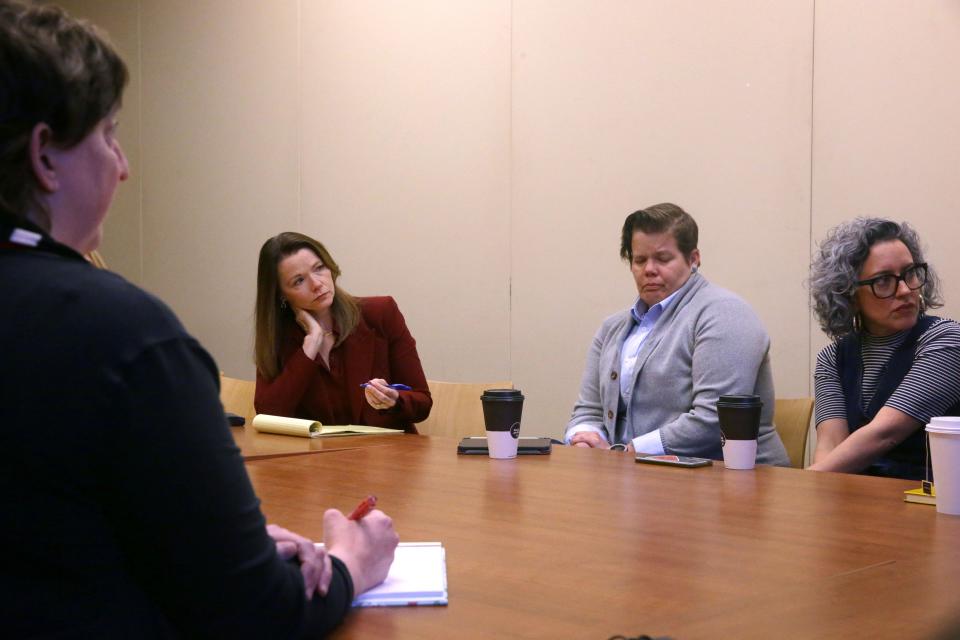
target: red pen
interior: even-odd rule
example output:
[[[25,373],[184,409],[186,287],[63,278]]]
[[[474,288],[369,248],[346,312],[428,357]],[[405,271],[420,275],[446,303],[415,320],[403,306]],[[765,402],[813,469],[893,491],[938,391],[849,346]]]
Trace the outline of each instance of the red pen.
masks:
[[[374,509],[377,503],[377,498],[373,495],[369,495],[362,501],[358,505],[348,517],[349,520],[355,521],[361,519]]]

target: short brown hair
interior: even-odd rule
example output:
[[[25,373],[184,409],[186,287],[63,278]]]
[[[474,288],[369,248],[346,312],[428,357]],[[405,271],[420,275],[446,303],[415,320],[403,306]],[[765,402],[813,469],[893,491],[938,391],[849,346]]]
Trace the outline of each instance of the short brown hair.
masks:
[[[693,217],[677,205],[670,203],[660,203],[634,212],[626,217],[622,230],[620,252],[620,257],[627,261],[632,260],[632,239],[635,232],[640,231],[647,234],[654,234],[670,232],[676,241],[678,248],[688,262],[692,253],[698,247],[698,227]]]
[[[294,311],[289,307],[281,308],[282,298],[279,285],[278,266],[283,259],[305,248],[314,252],[331,271],[334,284],[334,298],[331,311],[339,332],[335,346],[341,344],[357,326],[360,316],[359,304],[353,296],[337,285],[341,270],[323,244],[306,235],[294,232],[284,232],[267,240],[262,247],[259,255],[255,312],[255,363],[260,374],[271,380],[278,376],[283,365],[280,359],[280,343],[282,338],[284,313],[292,318]]]
[[[0,212],[24,219],[30,211],[41,217],[41,226],[48,226],[47,215],[37,197],[37,184],[29,158],[30,137],[37,124],[44,123],[51,128],[53,143],[63,148],[70,148],[81,142],[112,109],[120,103],[128,78],[127,68],[110,43],[93,25],[73,18],[60,8],[52,5],[31,5],[9,0],[0,0]]]

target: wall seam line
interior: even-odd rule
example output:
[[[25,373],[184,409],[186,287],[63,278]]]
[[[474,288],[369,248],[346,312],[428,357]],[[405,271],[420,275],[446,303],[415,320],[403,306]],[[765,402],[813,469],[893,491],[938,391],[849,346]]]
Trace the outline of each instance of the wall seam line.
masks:
[[[302,189],[303,181],[302,134],[303,88],[303,60],[302,49],[303,43],[302,0],[297,0],[297,10],[296,25],[297,29],[296,98],[297,102],[295,118],[297,164],[297,225],[300,230],[304,231],[303,222]]]
[[[814,243],[814,227],[813,223],[814,211],[814,177],[815,113],[816,41],[816,14],[817,4],[816,0],[812,0],[811,57],[811,90],[810,113],[809,200],[808,233],[808,259],[813,255]],[[807,392],[808,396],[813,396],[813,390],[811,384],[813,369],[814,356],[812,352],[814,323],[813,316],[809,309],[810,296],[808,292],[808,312],[807,349],[808,359]]]
[[[514,382],[513,360],[514,346],[512,337],[514,318],[513,310],[514,306],[513,278],[514,220],[514,141],[513,135],[514,117],[514,102],[513,98],[514,78],[514,0],[510,0],[509,21],[509,77],[508,100],[508,237],[509,246],[508,261],[508,369],[509,379]]]
[[[142,0],[138,0],[137,5],[137,63],[138,85],[137,89],[138,111],[137,144],[139,172],[137,199],[138,221],[138,244],[139,282],[140,286],[145,286],[144,251],[144,200],[143,195],[145,178],[145,174],[143,170],[145,154],[143,152],[143,129],[144,125],[143,114],[143,41],[142,22],[143,4]]]

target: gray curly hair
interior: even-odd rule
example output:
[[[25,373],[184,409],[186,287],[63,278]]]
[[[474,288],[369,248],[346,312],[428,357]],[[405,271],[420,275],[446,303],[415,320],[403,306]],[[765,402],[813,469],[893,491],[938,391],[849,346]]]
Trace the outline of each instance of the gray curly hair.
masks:
[[[854,317],[856,313],[854,297],[860,272],[872,246],[881,241],[900,240],[906,245],[915,263],[925,262],[918,234],[905,222],[899,224],[886,219],[859,217],[851,221],[843,223],[830,230],[815,252],[810,268],[809,284],[812,300],[812,307],[818,318],[821,329],[832,338],[840,338],[854,330]],[[923,305],[929,309],[943,306],[940,290],[939,279],[932,267],[928,267],[927,283],[921,289]]]

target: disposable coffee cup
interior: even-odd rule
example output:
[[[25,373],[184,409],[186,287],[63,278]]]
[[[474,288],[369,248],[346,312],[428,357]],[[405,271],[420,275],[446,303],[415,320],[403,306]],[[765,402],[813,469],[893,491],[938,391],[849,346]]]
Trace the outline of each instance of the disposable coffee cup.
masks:
[[[960,516],[960,417],[933,417],[925,428],[928,435],[936,496],[936,510],[940,513]]]
[[[480,397],[482,403],[488,446],[489,458],[506,459],[515,458],[517,454],[521,417],[524,398],[520,390],[512,389],[488,389]]]
[[[721,395],[717,403],[717,409],[721,432],[721,443],[725,467],[729,469],[746,470],[754,468],[755,464],[761,412],[763,404],[758,395]]]

